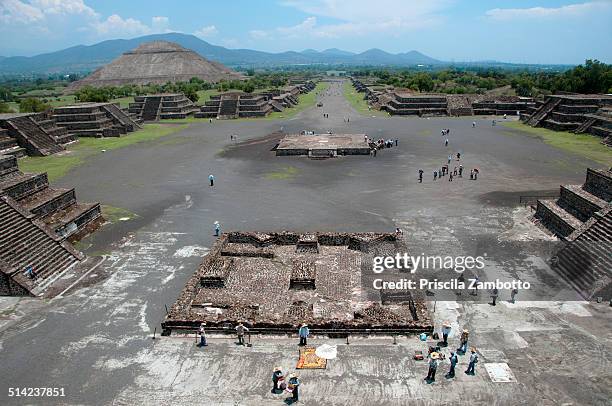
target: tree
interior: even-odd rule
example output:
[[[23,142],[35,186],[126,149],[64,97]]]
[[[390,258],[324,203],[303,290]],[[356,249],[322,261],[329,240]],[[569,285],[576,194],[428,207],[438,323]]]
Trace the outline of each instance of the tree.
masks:
[[[13,113],[13,111],[9,106],[7,103],[1,102],[0,103],[0,113]]]
[[[195,103],[198,101],[199,97],[199,96],[195,87],[191,86],[185,90],[185,96],[190,100]]]
[[[37,98],[27,98],[20,101],[20,112],[41,112],[50,109],[50,105],[44,103]]]

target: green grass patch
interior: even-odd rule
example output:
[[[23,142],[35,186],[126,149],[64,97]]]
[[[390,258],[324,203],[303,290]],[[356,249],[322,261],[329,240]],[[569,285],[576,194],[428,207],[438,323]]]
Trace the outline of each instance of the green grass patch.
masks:
[[[290,166],[285,166],[287,167],[283,167],[276,171],[267,173],[265,175],[266,179],[275,180],[285,180],[294,178],[298,174],[298,169],[294,167]]]
[[[291,118],[303,111],[315,105],[317,101],[318,94],[324,91],[331,85],[327,82],[318,82],[313,90],[308,93],[298,95],[299,102],[296,106],[286,109],[281,112],[273,112],[269,115],[263,119],[269,120],[286,119]]]
[[[540,138],[546,143],[554,147],[568,151],[602,164],[608,166],[612,165],[612,148],[601,144],[601,138],[590,134],[578,134],[567,132],[548,130],[550,129],[529,126],[519,121],[505,122],[501,124],[510,129],[522,132],[529,136]],[[515,134],[515,132],[509,131],[505,132],[509,134]]]
[[[102,214],[105,220],[106,220],[112,224],[118,222],[123,221],[127,221],[132,220],[139,217],[137,214],[130,211],[126,209],[121,208],[107,205],[102,205]]]
[[[129,104],[134,102],[134,98],[133,96],[129,96],[127,97],[117,98],[110,100],[110,102],[115,103],[119,103],[121,108],[125,108],[129,107]]]
[[[419,130],[417,133],[417,135],[421,136],[425,136],[425,137],[433,135],[433,131],[430,129],[422,129],[424,130]]]
[[[344,81],[343,90],[343,94],[353,108],[363,115],[369,116],[386,117],[390,115],[386,112],[374,109],[371,109],[366,100],[364,99],[365,93],[361,93],[356,90],[352,85],[351,80]]]
[[[27,157],[19,160],[19,165],[20,169],[25,172],[48,172],[49,181],[53,181],[65,176],[67,172],[75,167],[80,165],[87,159],[102,152],[102,150],[108,151],[125,147],[142,142],[152,141],[164,136],[174,133],[187,127],[187,125],[145,124],[142,130],[120,137],[98,138],[92,138],[84,137],[80,138],[78,143],[70,145],[67,151],[63,153],[44,157]]]

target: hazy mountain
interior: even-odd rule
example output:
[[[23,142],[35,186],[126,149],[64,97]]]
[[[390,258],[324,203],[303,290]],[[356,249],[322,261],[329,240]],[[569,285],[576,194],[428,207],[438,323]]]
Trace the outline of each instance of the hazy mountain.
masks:
[[[193,50],[205,58],[231,66],[254,67],[306,64],[384,65],[440,64],[441,62],[415,51],[397,54],[393,54],[377,49],[373,49],[357,54],[333,48],[321,52],[310,49],[299,52],[291,51],[279,53],[273,53],[244,49],[229,49],[211,44],[195,36],[177,33],[169,33],[144,36],[127,40],[122,39],[105,41],[89,46],[81,45],[54,52],[28,57],[12,57],[0,58],[0,73],[41,73],[64,72],[84,72],[91,71],[110,62],[125,52],[133,49],[145,42],[160,40],[175,42],[186,48]]]

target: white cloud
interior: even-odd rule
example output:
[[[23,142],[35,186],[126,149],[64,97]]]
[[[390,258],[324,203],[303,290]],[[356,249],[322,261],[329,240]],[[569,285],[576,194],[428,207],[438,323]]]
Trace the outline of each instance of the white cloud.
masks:
[[[164,16],[156,16],[152,17],[152,23],[151,28],[153,32],[166,32],[170,31],[169,28],[169,18]]]
[[[412,0],[408,6],[404,0],[377,0],[374,5],[371,0],[352,0],[349,5],[345,1],[335,0],[285,0],[281,4],[312,15],[299,24],[291,27],[279,27],[272,31],[268,31],[266,37],[271,37],[275,34],[292,37],[336,38],[362,36],[374,33],[386,33],[393,35],[433,25],[442,23],[445,18],[437,13],[445,8],[456,0]],[[324,17],[339,20],[338,23],[319,25],[316,16]],[[251,38],[265,38],[260,34],[251,34]],[[254,31],[259,33],[259,29]]]
[[[40,9],[29,4],[18,0],[0,0],[0,22],[7,24],[12,23],[31,23],[43,20],[44,18],[44,14]]]
[[[91,25],[97,35],[104,36],[110,34],[114,37],[120,37],[126,35],[139,35],[151,33],[152,29],[138,20],[131,18],[124,19],[117,14],[113,14],[105,20],[93,22]]]
[[[210,37],[215,35],[219,32],[218,31],[215,25],[210,25],[208,26],[202,27],[202,28],[194,32],[194,35],[204,38]]]
[[[317,24],[317,18],[312,16],[307,18],[302,22],[296,25],[287,27],[278,27],[277,31],[281,34],[288,37],[294,37],[303,35],[313,30]]]
[[[32,0],[31,5],[38,8],[45,14],[80,14],[95,17],[99,15],[92,8],[84,4],[83,0]]]
[[[531,19],[574,18],[583,16],[608,9],[612,9],[612,1],[595,1],[583,3],[573,4],[563,6],[554,8],[538,7],[526,8],[509,8],[505,9],[499,8],[489,10],[485,13],[487,17],[498,20]]]

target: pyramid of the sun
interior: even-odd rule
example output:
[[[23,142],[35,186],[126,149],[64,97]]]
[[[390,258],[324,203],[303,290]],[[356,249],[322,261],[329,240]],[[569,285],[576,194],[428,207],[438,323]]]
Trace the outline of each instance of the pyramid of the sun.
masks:
[[[98,87],[103,86],[162,84],[169,82],[189,81],[192,77],[196,77],[211,82],[218,82],[222,80],[242,79],[241,75],[219,63],[207,60],[198,54],[175,43],[164,41],[153,41],[142,44],[135,49],[124,53],[118,58],[97,70],[85,78],[70,85],[69,90],[74,90],[87,85]]]

